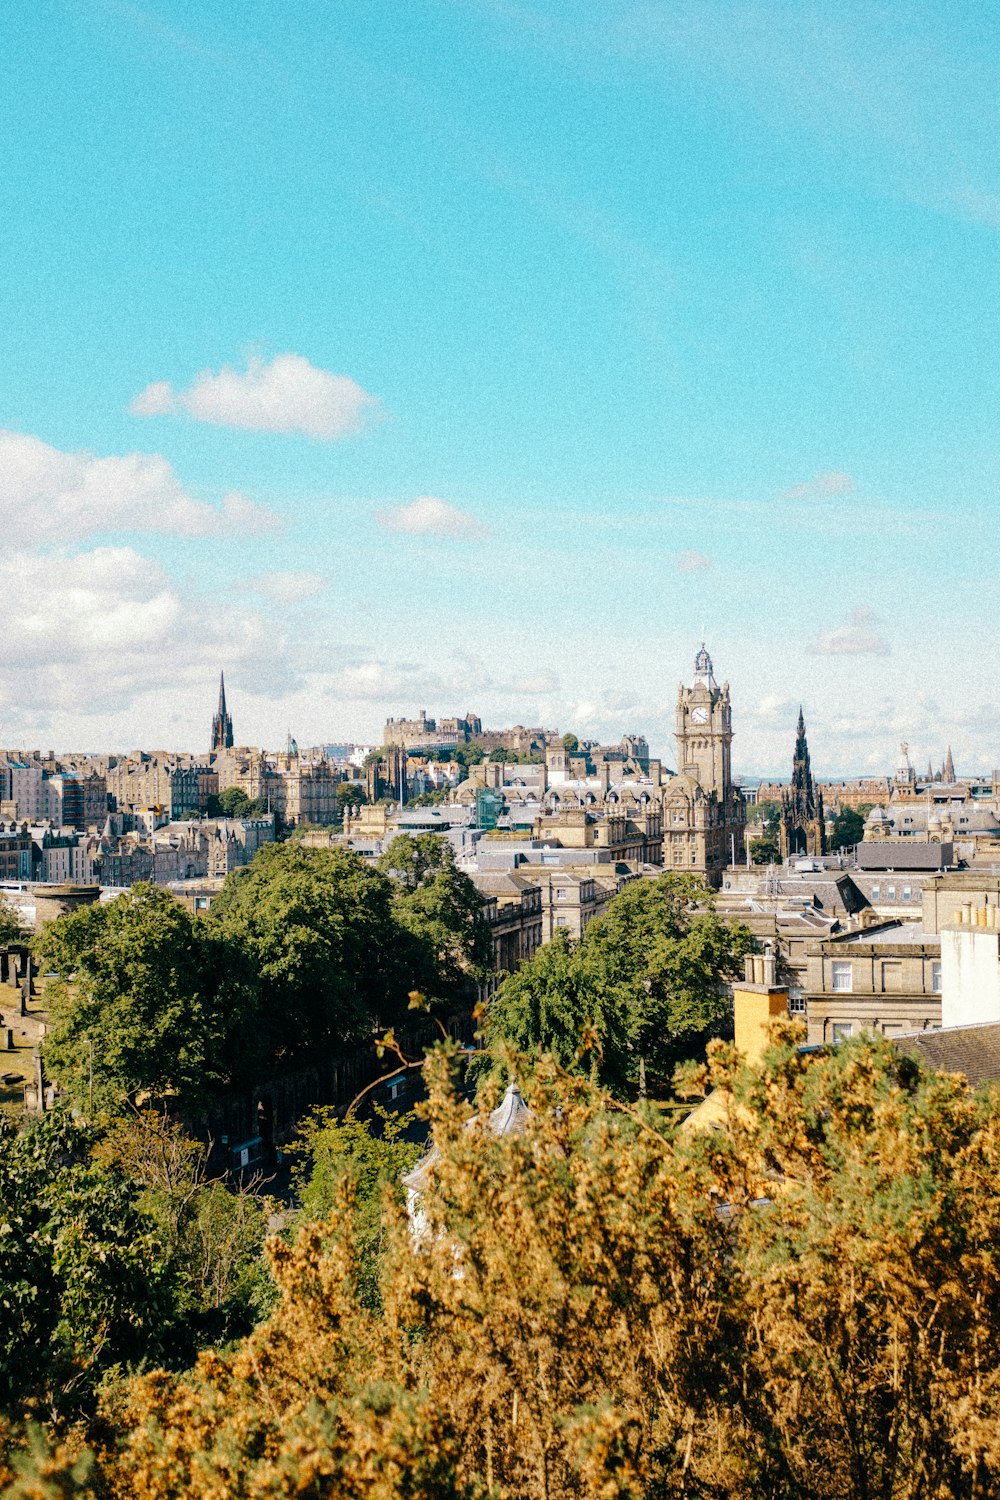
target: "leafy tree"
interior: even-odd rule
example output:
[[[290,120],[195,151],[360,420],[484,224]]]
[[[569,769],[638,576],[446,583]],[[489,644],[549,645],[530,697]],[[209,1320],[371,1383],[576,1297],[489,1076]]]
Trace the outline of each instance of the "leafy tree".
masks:
[[[613,1090],[624,1088],[630,1069],[630,995],[628,987],[612,976],[604,953],[589,944],[574,944],[567,933],[560,931],[526,964],[504,980],[485,1008],[484,1041],[494,1057],[510,1046],[525,1054],[550,1053],[564,1066],[590,1073]]]
[[[252,800],[242,788],[234,786],[227,788],[218,795],[218,816],[240,819],[265,817],[267,813],[266,799],[258,798]]]
[[[190,1346],[227,1339],[246,1332],[269,1310],[275,1293],[262,1253],[272,1201],[262,1194],[259,1183],[228,1183],[207,1177],[208,1148],[185,1132],[181,1124],[163,1112],[147,1108],[112,1120],[93,1150],[94,1160],[121,1173],[142,1192],[138,1204],[156,1227],[160,1243],[177,1276],[179,1309],[186,1322]]]
[[[28,938],[28,930],[18,910],[4,897],[0,894],[0,947],[25,943]]]
[[[457,745],[453,752],[453,757],[456,762],[467,769],[472,765],[481,763],[486,757],[486,753],[483,747],[473,741],[463,745]]]
[[[293,1178],[298,1190],[300,1223],[325,1221],[337,1210],[349,1186],[352,1209],[352,1226],[360,1265],[359,1287],[364,1304],[377,1308],[380,1302],[379,1279],[382,1259],[386,1246],[384,1203],[387,1192],[399,1203],[403,1198],[402,1177],[417,1161],[424,1148],[405,1138],[413,1122],[413,1114],[392,1114],[376,1106],[374,1119],[339,1118],[332,1109],[318,1108],[301,1123]]]
[[[561,742],[565,750],[571,754],[579,749],[579,741],[577,736],[571,732],[567,732],[562,737]]]
[[[335,793],[338,814],[342,819],[346,808],[359,808],[368,802],[367,792],[358,782],[346,781],[338,784]]]
[[[752,863],[756,865],[761,865],[775,863],[780,859],[780,848],[777,836],[766,834],[749,842],[749,851]]]
[[[456,999],[467,993],[470,982],[481,980],[492,966],[492,940],[483,915],[483,899],[468,876],[457,869],[452,845],[441,835],[397,835],[379,860],[379,867],[394,878],[399,887],[394,896],[394,912],[400,927],[414,939],[409,959],[415,987],[437,998]]]
[[[723,921],[712,908],[712,892],[694,877],[666,872],[654,880],[632,881],[611,901],[605,914],[587,927],[583,946],[601,956],[613,981],[625,988],[629,998],[629,1033],[634,1052],[667,1077],[677,1062],[728,1027],[732,1008],[728,983],[741,972],[743,956],[754,948],[754,938],[745,924]]]
[[[196,1104],[206,1093],[232,1079],[240,1064],[242,1037],[254,1038],[256,995],[252,980],[238,954],[223,950],[219,936],[164,889],[138,883],[111,903],[95,903],[48,924],[34,942],[39,961],[60,976],[47,984],[52,1023],[42,1046],[46,1062],[79,1108],[89,1112],[92,1070],[94,1108],[118,1113],[125,1101],[141,1098],[172,1099],[185,1106]]]
[[[835,849],[852,847],[864,839],[865,817],[861,810],[842,806],[833,820],[832,842]]]
[[[262,1045],[267,1056],[284,1061],[307,1056],[317,1048],[341,1044],[369,1036],[374,1021],[388,1022],[404,1007],[408,983],[398,946],[389,879],[349,851],[306,848],[294,842],[264,845],[248,867],[229,876],[207,919],[212,930],[231,946],[247,955],[260,981]]]
[[[0,1407],[9,1414],[67,1418],[87,1407],[101,1378],[118,1365],[153,1360],[163,1356],[173,1315],[175,1290],[167,1258],[150,1222],[138,1209],[136,1191],[121,1175],[90,1162],[91,1133],[56,1111],[18,1133],[6,1117],[0,1118],[0,1286]]]
[[[489,760],[494,763],[505,763],[517,759],[516,755],[507,748],[503,746],[494,746],[491,750],[489,756]]]

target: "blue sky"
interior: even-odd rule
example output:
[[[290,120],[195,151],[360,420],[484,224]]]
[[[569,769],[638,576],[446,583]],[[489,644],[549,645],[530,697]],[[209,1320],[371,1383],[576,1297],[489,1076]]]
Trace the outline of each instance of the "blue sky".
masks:
[[[0,743],[60,747],[201,746],[223,665],[240,740],[374,740],[387,713],[478,711],[488,723],[547,723],[608,739],[637,728],[671,761],[673,700],[703,631],[734,698],[737,770],[786,772],[800,700],[820,774],[890,768],[902,737],[920,766],[951,742],[960,772],[1000,761],[992,629],[998,594],[992,551],[1000,470],[996,423],[1000,220],[1000,23],[987,7],[692,3],[682,0],[242,0],[8,0],[0,65],[0,429],[0,508],[6,651],[0,644]]]

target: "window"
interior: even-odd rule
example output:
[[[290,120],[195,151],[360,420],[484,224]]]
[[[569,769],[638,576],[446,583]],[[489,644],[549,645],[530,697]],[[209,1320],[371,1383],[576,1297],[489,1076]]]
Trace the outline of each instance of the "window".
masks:
[[[905,901],[910,901],[911,897],[911,887],[907,886],[902,889],[902,899]]]
[[[558,928],[565,928],[568,924],[568,916],[564,914],[557,914],[555,918],[555,926]]]
[[[894,884],[886,887],[886,899],[890,901],[895,899],[896,892]]]
[[[832,1040],[835,1045],[849,1039],[853,1033],[853,1027],[852,1023],[840,1022],[842,1023],[834,1023],[832,1027]]]
[[[804,991],[800,988],[796,987],[791,987],[789,991],[789,1013],[792,1015],[798,1015],[805,1014],[806,1010],[806,1000]]]
[[[931,966],[931,990],[935,993],[940,993],[942,989],[942,965],[940,961],[932,961]]]
[[[876,884],[872,886],[871,895],[871,900],[878,900],[880,896],[880,886]]]
[[[831,978],[832,990],[840,992],[850,992],[853,988],[853,965],[849,962],[833,962],[831,966]]]

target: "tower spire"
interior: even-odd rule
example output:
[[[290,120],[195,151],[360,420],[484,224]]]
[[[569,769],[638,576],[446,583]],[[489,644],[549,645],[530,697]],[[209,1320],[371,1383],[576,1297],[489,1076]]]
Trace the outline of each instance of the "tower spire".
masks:
[[[233,729],[231,717],[227,710],[225,694],[224,672],[220,672],[220,681],[218,709],[212,720],[211,741],[211,750],[215,752],[233,748]]]

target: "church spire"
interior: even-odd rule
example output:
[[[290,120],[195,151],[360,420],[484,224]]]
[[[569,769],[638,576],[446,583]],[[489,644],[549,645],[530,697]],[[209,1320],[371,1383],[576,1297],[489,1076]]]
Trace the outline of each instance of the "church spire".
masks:
[[[233,748],[233,729],[231,716],[227,711],[224,680],[224,673],[220,671],[220,681],[218,709],[212,720],[211,743],[212,752]]]
[[[945,783],[953,784],[956,780],[951,748],[949,744],[947,751],[943,771],[943,779]]]

